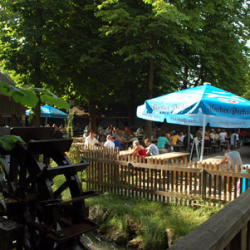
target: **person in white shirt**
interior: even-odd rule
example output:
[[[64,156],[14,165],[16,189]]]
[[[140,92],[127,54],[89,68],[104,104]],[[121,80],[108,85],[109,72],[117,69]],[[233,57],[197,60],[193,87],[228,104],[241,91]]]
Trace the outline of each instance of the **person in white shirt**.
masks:
[[[237,145],[238,141],[239,141],[239,137],[238,133],[235,132],[237,131],[233,130],[231,135],[230,138],[230,145],[233,145],[236,149]]]
[[[219,141],[219,135],[217,134],[215,129],[210,130],[213,132],[210,133],[210,137],[212,141],[212,143],[218,143]]]
[[[114,150],[115,149],[115,145],[112,139],[112,136],[110,135],[108,135],[106,139],[107,140],[104,144],[104,147],[110,149]]]
[[[185,136],[183,132],[181,130],[180,135],[180,140],[183,144],[183,142]]]
[[[223,128],[222,132],[220,132],[219,136],[220,142],[225,142],[227,139],[227,133]]]
[[[100,142],[95,138],[96,134],[94,132],[90,132],[89,136],[85,138],[85,144],[83,145],[88,146],[95,146],[96,144],[98,145],[102,145],[101,142]]]
[[[242,165],[242,160],[240,155],[238,151],[235,151],[234,145],[230,145],[230,146],[226,153],[225,152],[225,157],[221,160],[221,164],[222,163],[228,162],[229,166],[233,165],[233,170],[235,167],[235,165],[240,166]]]
[[[145,139],[144,142],[147,147],[146,149],[147,151],[147,155],[151,156],[153,155],[157,155],[159,154],[159,150],[157,146],[155,144],[151,143],[152,142],[148,139]]]

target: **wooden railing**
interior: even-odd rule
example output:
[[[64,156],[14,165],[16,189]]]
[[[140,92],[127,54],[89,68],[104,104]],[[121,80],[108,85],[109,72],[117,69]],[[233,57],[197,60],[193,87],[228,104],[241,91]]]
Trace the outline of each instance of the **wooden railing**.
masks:
[[[250,173],[243,173],[242,166],[236,166],[236,172],[232,166],[227,170],[227,164],[219,165],[195,163],[184,163],[180,160],[169,160],[167,161],[155,159],[148,164],[145,159],[135,159],[131,156],[122,156],[121,158],[117,152],[110,152],[104,149],[99,150],[89,150],[85,151],[80,154],[83,160],[90,162],[87,172],[87,188],[90,190],[98,190],[102,192],[107,192],[134,197],[142,197],[152,200],[172,202],[185,202],[185,204],[191,205],[194,203],[206,201],[226,203],[236,199],[242,192],[242,185],[240,184],[240,190],[237,189],[238,182],[242,182],[243,178],[250,178]],[[248,184],[246,181],[245,189],[248,189]]]
[[[235,200],[226,206],[221,210],[197,228],[181,239],[169,249],[174,250],[240,250],[245,250],[250,249],[250,201],[250,190],[248,190]]]

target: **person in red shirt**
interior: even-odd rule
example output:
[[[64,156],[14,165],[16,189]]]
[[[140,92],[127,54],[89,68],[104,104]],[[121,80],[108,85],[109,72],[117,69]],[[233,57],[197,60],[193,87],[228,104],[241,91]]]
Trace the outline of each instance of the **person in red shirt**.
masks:
[[[145,148],[141,145],[140,146],[139,141],[134,141],[133,144],[133,149],[132,153],[133,155],[139,157],[137,158],[142,157],[147,157],[147,153]]]
[[[130,135],[132,135],[132,134],[131,130],[127,127],[125,127],[125,132]]]

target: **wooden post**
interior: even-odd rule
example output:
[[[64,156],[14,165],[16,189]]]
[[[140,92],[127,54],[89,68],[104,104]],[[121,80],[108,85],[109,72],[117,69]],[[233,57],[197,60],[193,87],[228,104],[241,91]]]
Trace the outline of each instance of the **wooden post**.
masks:
[[[203,200],[206,196],[206,189],[207,175],[207,171],[206,170],[202,170],[202,186],[201,184],[202,191],[201,189],[202,198]]]

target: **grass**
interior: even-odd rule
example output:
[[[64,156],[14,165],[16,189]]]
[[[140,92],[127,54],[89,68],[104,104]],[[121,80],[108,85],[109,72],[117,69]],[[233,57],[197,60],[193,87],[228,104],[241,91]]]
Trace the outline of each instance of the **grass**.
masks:
[[[129,235],[127,223],[129,217],[130,218],[138,223],[142,229],[140,234],[138,237],[142,238],[148,249],[166,249],[166,229],[170,227],[177,239],[184,236],[197,227],[219,210],[219,208],[215,208],[201,207],[197,209],[182,205],[173,205],[149,201],[145,199],[138,199],[121,196],[117,196],[109,194],[105,194],[92,198],[86,199],[87,206],[95,205],[99,205],[108,215],[105,223],[107,230],[115,229],[120,232],[127,232]],[[75,153],[74,150],[69,152],[69,156],[72,162],[75,163],[79,162],[80,160]]]
[[[220,208],[206,208],[202,207],[197,209],[190,207],[179,205],[172,205],[149,201],[142,199],[137,199],[106,194],[85,200],[88,205],[99,205],[102,209],[108,213],[108,218],[105,223],[108,229],[112,228],[125,233],[127,229],[127,219],[130,218],[136,221],[141,226],[142,230],[140,236],[149,249],[157,249],[161,250],[166,248],[166,229],[168,228],[172,229],[177,238],[184,236],[204,222],[212,215],[217,212]]]
[[[170,227],[177,239],[184,236],[204,222],[212,215],[217,212],[220,208],[214,208],[202,207],[195,209],[182,205],[173,205],[149,201],[145,199],[138,199],[121,196],[117,196],[109,194],[104,194],[92,198],[86,199],[87,206],[95,205],[99,205],[108,215],[105,223],[108,230],[114,229],[120,232],[127,232],[129,235],[127,222],[129,218],[137,222],[141,229],[138,236],[143,239],[148,249],[156,249],[160,250],[166,248],[166,229]],[[59,175],[54,178],[55,185],[53,187],[55,191],[65,180],[65,175]],[[80,160],[72,150],[69,154],[69,156],[73,163],[79,163]],[[63,200],[68,199],[71,197],[69,189],[66,189],[62,195]],[[51,162],[52,167],[56,166],[56,162]],[[87,172],[83,171],[83,176],[84,178]],[[80,179],[82,173],[78,173]],[[84,187],[83,190],[87,190]]]

